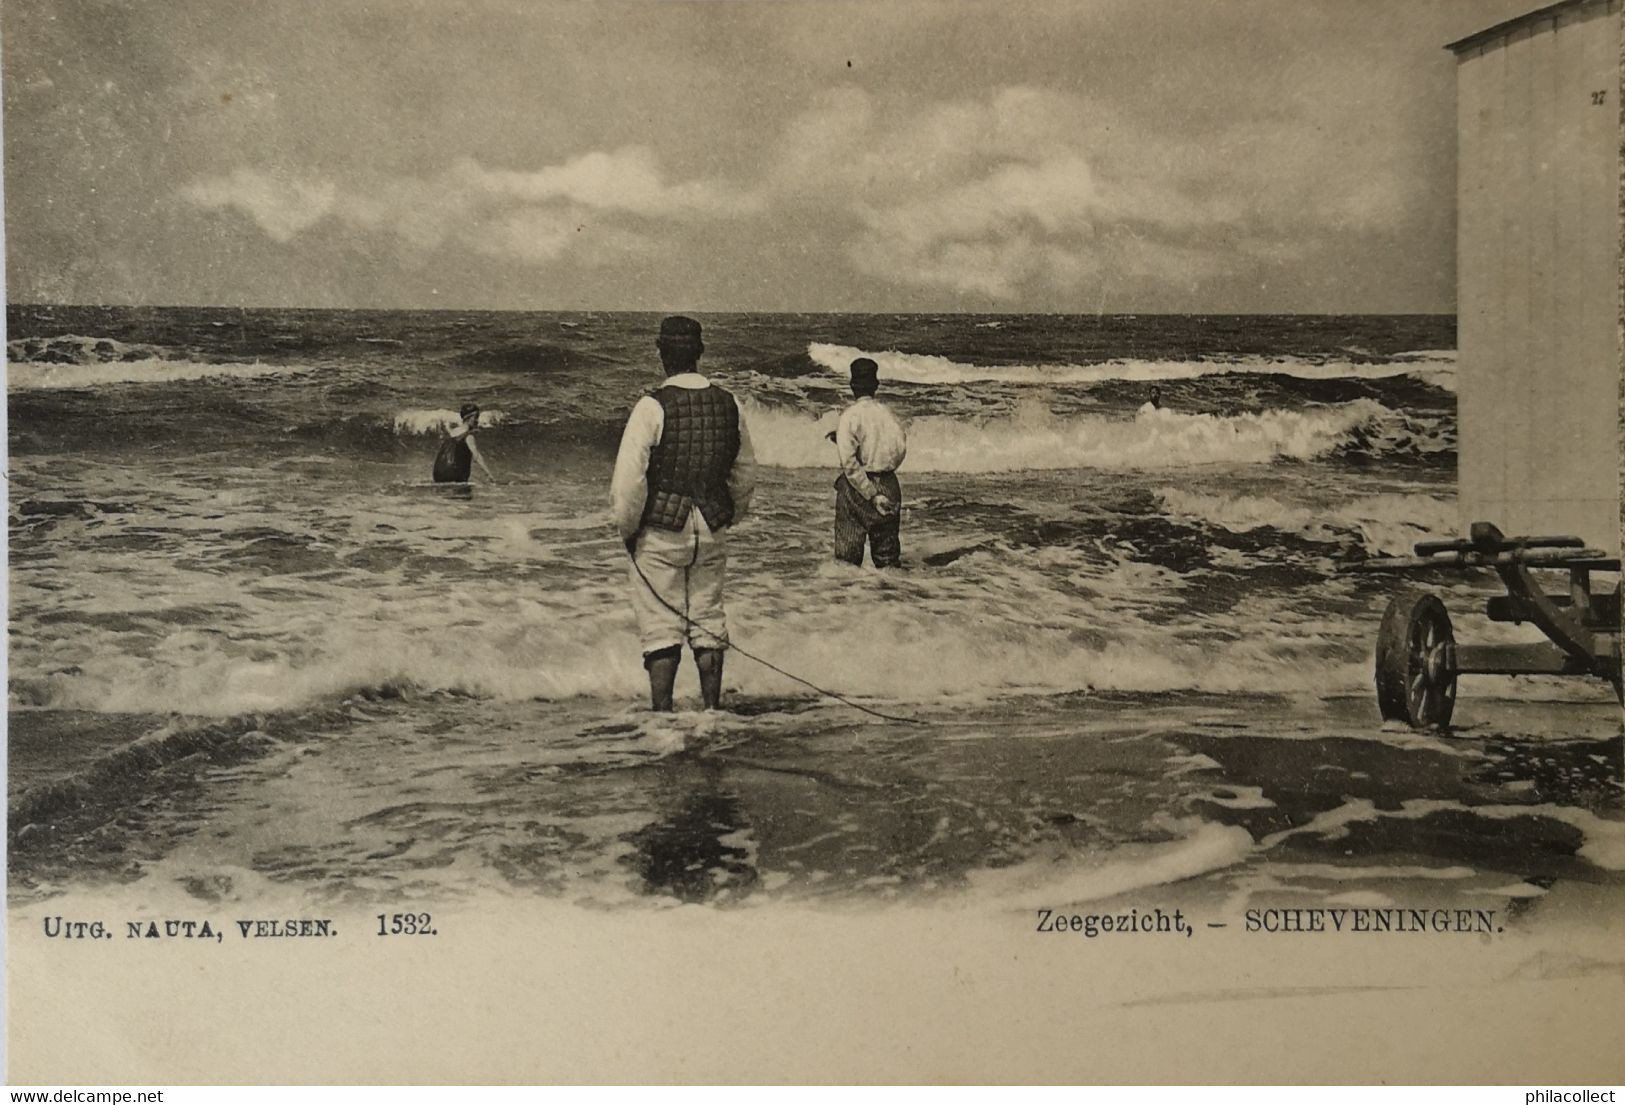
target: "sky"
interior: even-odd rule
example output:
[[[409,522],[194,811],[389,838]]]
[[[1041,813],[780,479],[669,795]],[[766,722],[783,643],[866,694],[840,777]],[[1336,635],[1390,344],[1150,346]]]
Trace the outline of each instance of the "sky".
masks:
[[[1447,313],[1454,310],[1454,63],[1445,43],[1539,5],[1535,0],[778,0],[531,3],[514,0],[120,0],[6,0],[1,14],[7,300],[17,302],[557,310]]]

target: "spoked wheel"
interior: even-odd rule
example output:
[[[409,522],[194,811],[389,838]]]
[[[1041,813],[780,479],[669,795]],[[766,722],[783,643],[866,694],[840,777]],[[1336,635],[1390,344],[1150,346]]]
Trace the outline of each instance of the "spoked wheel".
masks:
[[[1390,601],[1381,623],[1376,650],[1375,671],[1379,709],[1384,720],[1403,720],[1416,729],[1447,727],[1453,710],[1456,688],[1455,649],[1451,622],[1443,603],[1434,595],[1402,594]]]

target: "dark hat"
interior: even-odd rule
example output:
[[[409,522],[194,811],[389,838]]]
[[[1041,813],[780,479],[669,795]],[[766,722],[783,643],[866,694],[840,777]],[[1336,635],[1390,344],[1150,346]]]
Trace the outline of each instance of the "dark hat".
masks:
[[[459,413],[462,418],[466,419],[472,414],[476,415],[480,413],[481,409],[477,404],[469,402],[463,405],[460,409]]]
[[[657,343],[660,347],[675,349],[697,349],[702,347],[702,330],[699,322],[686,316],[671,316],[664,319],[661,324]]]
[[[867,381],[872,383],[878,380],[878,365],[874,360],[865,357],[853,360],[849,366],[851,378],[854,383]]]

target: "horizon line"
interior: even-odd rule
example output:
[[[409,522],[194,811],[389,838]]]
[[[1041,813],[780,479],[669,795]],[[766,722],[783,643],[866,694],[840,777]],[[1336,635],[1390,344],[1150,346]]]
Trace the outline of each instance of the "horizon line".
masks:
[[[915,310],[876,311],[872,310],[708,309],[593,308],[589,307],[549,308],[379,306],[255,305],[192,303],[150,304],[128,303],[79,303],[48,301],[7,301],[5,309],[41,307],[79,309],[280,311],[468,313],[509,314],[592,314],[665,315],[688,312],[697,315],[830,315],[865,316],[933,315],[1057,317],[1301,317],[1458,317],[1459,310],[1437,311],[1233,311],[1211,310],[1170,311],[1161,310],[1085,311],[1034,310],[1025,311]]]

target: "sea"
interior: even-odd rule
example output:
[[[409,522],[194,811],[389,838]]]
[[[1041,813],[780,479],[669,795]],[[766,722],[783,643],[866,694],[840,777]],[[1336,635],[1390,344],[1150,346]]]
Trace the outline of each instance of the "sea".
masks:
[[[1454,319],[1444,316],[705,314],[705,373],[738,395],[761,465],[753,509],[730,533],[725,710],[701,712],[692,661],[684,658],[675,715],[649,712],[623,553],[608,516],[608,476],[627,411],[661,381],[654,314],[12,306],[7,311],[9,551],[8,878],[13,905],[131,886],[213,903],[293,898],[326,909],[519,897],[625,909],[983,902],[999,907],[1187,903],[1221,919],[1264,905],[1487,908],[1515,921],[1618,902],[1625,880],[1620,709],[1604,683],[1464,676],[1452,730],[1428,733],[1381,721],[1373,695],[1372,650],[1384,605],[1406,586],[1440,593],[1465,642],[1540,639],[1482,616],[1490,579],[1433,572],[1408,578],[1346,572],[1346,565],[1457,534]],[[860,354],[880,363],[881,395],[908,425],[901,571],[832,561],[834,451],[824,436],[847,401],[846,366]],[[442,425],[470,400],[487,412],[477,441],[498,482],[449,489],[428,479]]]

